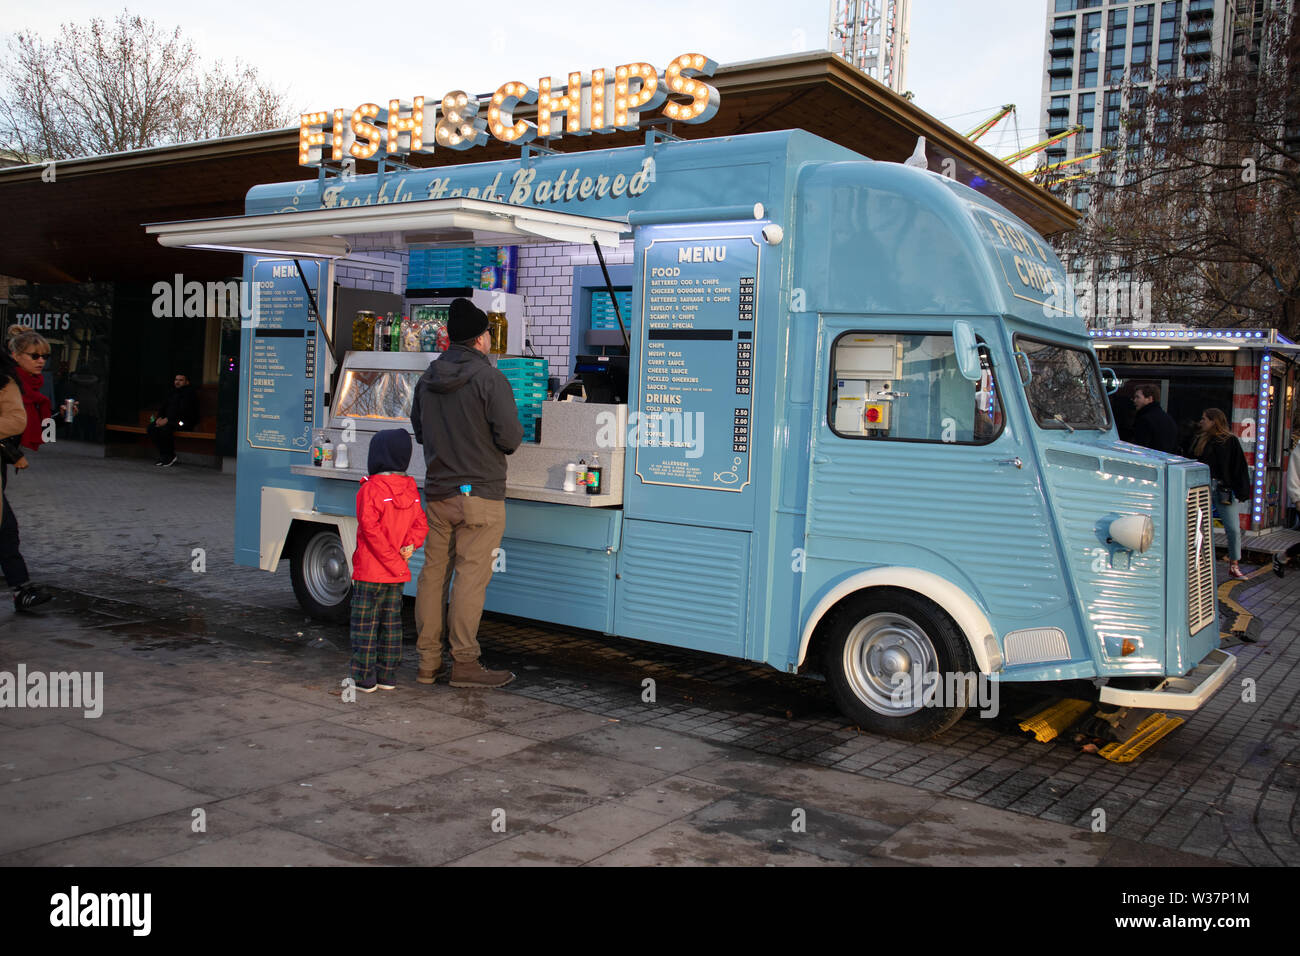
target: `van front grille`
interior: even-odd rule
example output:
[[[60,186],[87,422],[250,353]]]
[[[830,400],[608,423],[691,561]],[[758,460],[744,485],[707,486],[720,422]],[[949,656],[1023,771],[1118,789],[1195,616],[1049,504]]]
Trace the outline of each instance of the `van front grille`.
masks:
[[[1187,615],[1190,633],[1195,634],[1205,626],[1217,620],[1213,572],[1214,561],[1212,520],[1210,505],[1210,491],[1208,485],[1189,489],[1187,500]]]

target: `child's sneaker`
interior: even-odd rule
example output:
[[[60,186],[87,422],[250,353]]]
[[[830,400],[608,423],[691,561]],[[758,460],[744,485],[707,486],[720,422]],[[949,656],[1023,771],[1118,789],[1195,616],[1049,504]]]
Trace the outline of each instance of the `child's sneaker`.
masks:
[[[396,689],[396,684],[379,681],[376,685],[377,688],[383,690],[392,690]]]
[[[379,685],[373,683],[368,685],[364,685],[360,683],[355,683],[355,689],[362,693],[373,693],[378,689]]]

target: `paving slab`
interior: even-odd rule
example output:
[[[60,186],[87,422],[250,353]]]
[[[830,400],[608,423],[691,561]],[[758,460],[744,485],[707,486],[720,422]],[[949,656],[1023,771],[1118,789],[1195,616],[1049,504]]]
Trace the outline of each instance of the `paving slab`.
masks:
[[[202,830],[195,829],[199,821],[191,808],[172,811],[0,856],[0,866],[80,866],[117,867],[143,864],[196,847],[224,840],[259,825],[255,820],[230,811],[208,807],[202,819]]]
[[[222,840],[201,845],[152,861],[151,865],[169,867],[306,866],[365,866],[371,862],[341,847],[297,833],[271,827],[259,827],[239,833]]]
[[[664,826],[665,822],[663,815],[622,805],[602,804],[572,814],[454,861],[451,866],[565,866],[580,865],[627,844],[647,833]]]
[[[123,764],[147,772],[153,776],[225,798],[385,756],[394,751],[408,749],[408,744],[327,721],[315,721],[270,730],[184,750],[169,750],[128,759]]]
[[[72,769],[102,764],[142,753],[140,749],[115,742],[93,732],[91,728],[98,721],[86,719],[80,725],[68,723],[50,723],[19,729],[0,731],[0,782],[13,782]]]
[[[211,801],[210,793],[168,781],[121,763],[79,768],[0,786],[0,819],[22,822],[20,826],[8,825],[0,829],[0,855],[89,833],[177,809],[199,807]]]

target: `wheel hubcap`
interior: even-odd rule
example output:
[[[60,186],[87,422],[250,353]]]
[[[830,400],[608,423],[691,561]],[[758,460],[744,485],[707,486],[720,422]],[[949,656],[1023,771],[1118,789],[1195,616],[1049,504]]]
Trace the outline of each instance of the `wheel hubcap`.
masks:
[[[924,677],[938,672],[937,652],[925,631],[911,619],[900,614],[881,612],[862,619],[852,629],[844,645],[843,671],[854,694],[873,710],[888,716],[900,717],[921,711],[924,701]]]
[[[304,554],[304,580],[314,600],[323,605],[330,606],[342,603],[346,598],[351,587],[351,580],[346,556],[339,538],[332,534],[321,534],[314,537],[308,544]]]

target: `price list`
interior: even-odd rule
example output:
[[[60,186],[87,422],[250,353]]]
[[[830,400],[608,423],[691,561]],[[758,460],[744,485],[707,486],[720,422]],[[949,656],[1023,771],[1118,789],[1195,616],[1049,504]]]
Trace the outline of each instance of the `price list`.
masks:
[[[307,451],[314,419],[318,352],[316,330],[311,327],[307,296],[293,261],[263,259],[255,264],[252,278],[257,287],[248,365],[247,421],[245,434],[251,447],[299,451]],[[309,281],[319,288],[320,268],[319,263],[303,263]]]
[[[638,418],[641,438],[636,444],[636,473],[643,483],[740,492],[750,483],[750,437],[754,357],[754,317],[759,250],[751,235],[716,238],[655,238],[645,249]]]

